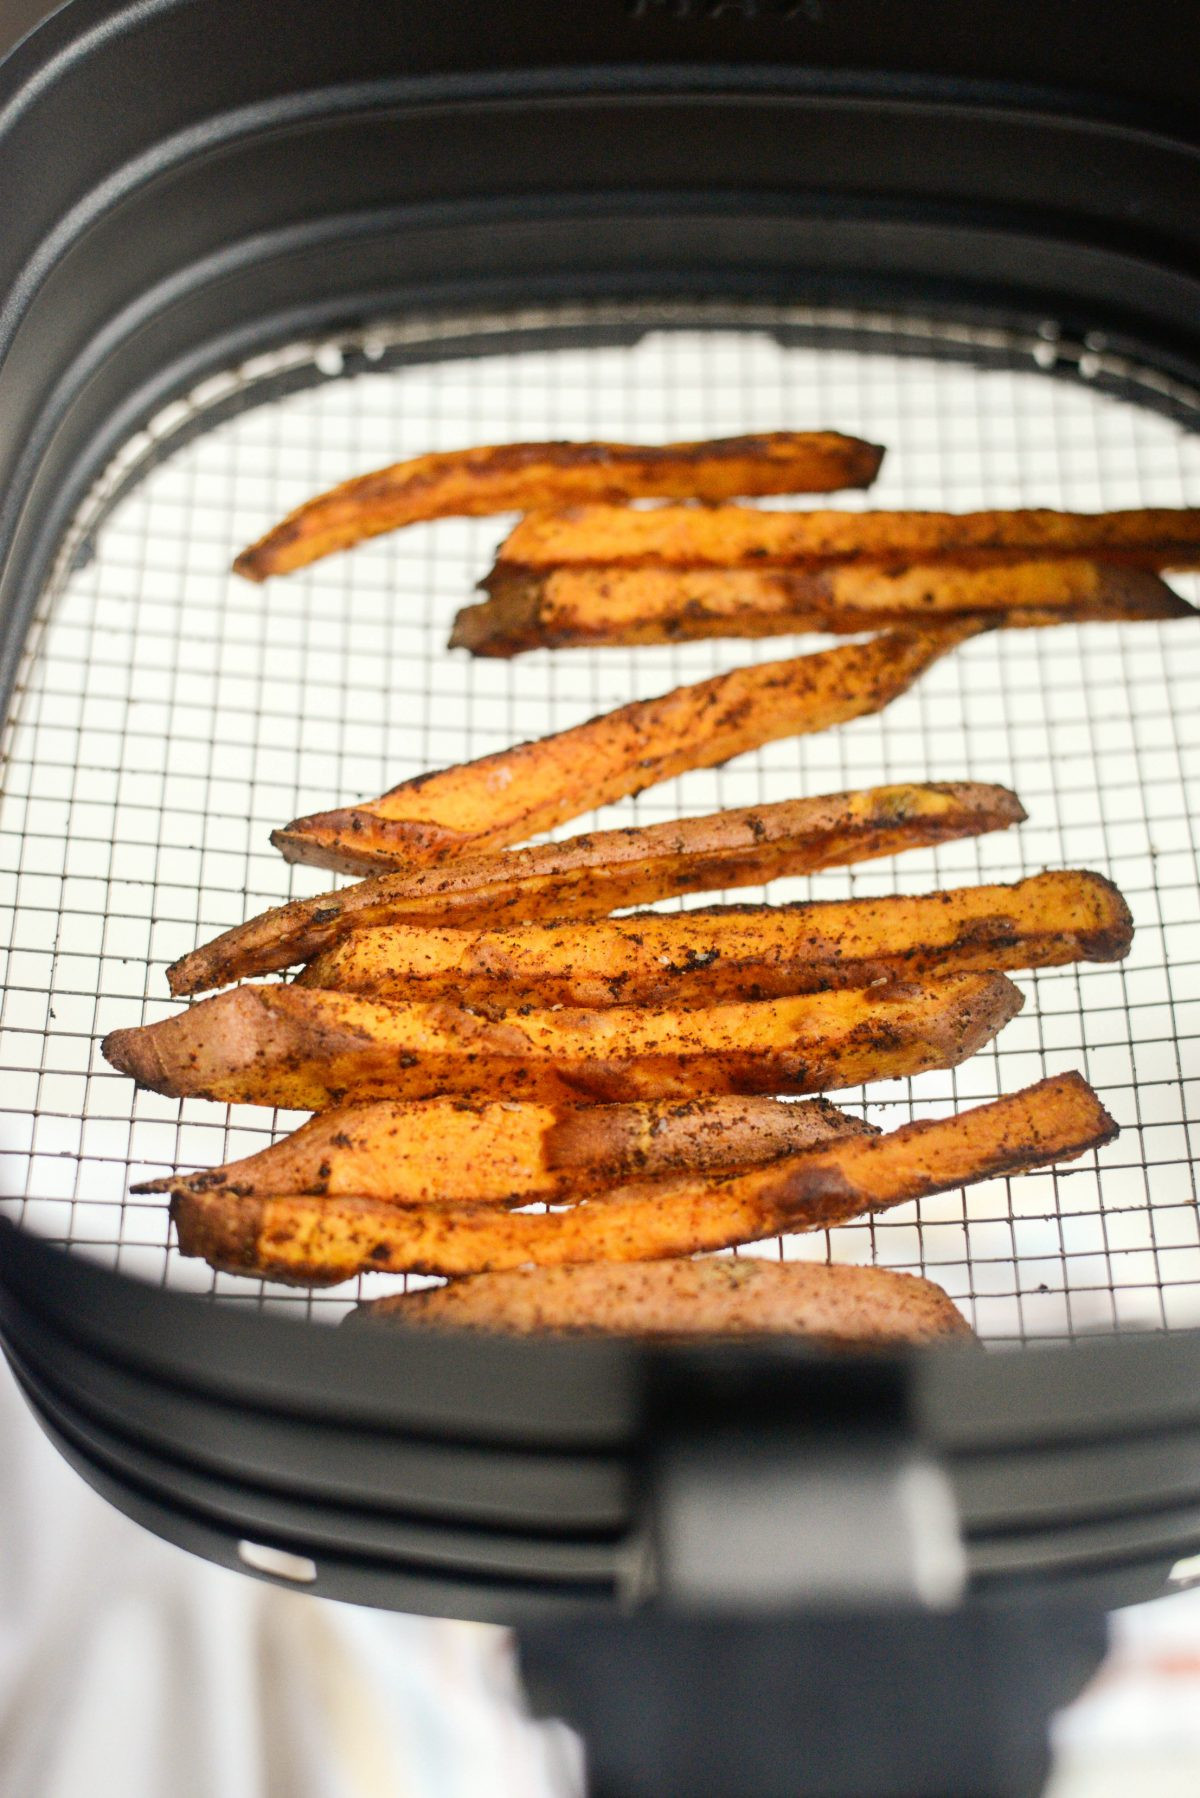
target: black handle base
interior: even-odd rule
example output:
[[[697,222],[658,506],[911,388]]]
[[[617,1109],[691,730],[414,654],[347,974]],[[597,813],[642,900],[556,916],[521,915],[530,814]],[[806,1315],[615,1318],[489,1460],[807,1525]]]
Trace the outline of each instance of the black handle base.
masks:
[[[1100,1614],[1076,1606],[973,1603],[949,1613],[888,1609],[758,1617],[644,1615],[535,1626],[519,1636],[523,1673],[536,1711],[561,1717],[583,1734],[587,1754],[590,1798],[1038,1798],[1049,1774],[1049,1717],[1078,1693],[1104,1657],[1106,1631]]]

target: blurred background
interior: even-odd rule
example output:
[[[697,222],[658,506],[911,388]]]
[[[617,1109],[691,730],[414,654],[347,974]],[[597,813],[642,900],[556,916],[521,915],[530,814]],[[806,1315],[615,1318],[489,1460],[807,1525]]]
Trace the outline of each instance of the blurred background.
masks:
[[[6,1368],[0,1364],[0,1798],[434,1798],[573,1798],[583,1790],[578,1746],[564,1727],[534,1725],[523,1711],[509,1636],[495,1627],[381,1614],[314,1599],[204,1563],[149,1535],[108,1506],[69,1469],[35,1424]]]
[[[147,1534],[92,1493],[44,1439],[5,1369],[0,1375],[0,1798],[583,1798],[583,1766],[578,1744],[565,1727],[532,1722],[524,1708],[509,1636],[495,1627],[369,1612],[308,1597],[205,1564]],[[1200,1588],[1116,1615],[1110,1659],[1092,1686],[1056,1725],[1057,1763],[1049,1798],[1194,1798],[1200,1790]]]

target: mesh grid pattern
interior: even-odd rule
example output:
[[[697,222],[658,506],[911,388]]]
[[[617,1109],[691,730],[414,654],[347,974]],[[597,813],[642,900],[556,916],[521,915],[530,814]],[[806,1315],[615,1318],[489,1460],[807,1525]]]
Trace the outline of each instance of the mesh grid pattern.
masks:
[[[1026,368],[985,367],[837,342],[786,347],[763,329],[656,329],[631,346],[534,348],[331,380],[217,423],[148,473],[107,516],[91,560],[50,586],[34,624],[7,725],[0,831],[0,1211],[99,1260],[169,1286],[331,1318],[402,1283],[380,1275],[315,1296],[212,1273],[174,1251],[162,1199],[129,1197],[130,1181],[249,1153],[300,1121],[296,1115],[139,1093],[99,1057],[104,1032],[170,1014],[163,968],[198,941],[287,896],[324,890],[331,876],[285,865],[268,846],[269,829],[299,814],[369,796],[423,769],[485,753],[732,666],[827,645],[815,639],[532,654],[506,665],[445,650],[450,620],[488,564],[508,520],[446,521],[387,537],[258,589],[228,575],[232,554],[291,506],[345,476],[421,451],[518,438],[611,436],[650,441],[784,427],[839,427],[889,445],[871,505],[905,507],[1182,505],[1200,499],[1200,441],[1160,415]],[[684,776],[560,831],[682,815],[893,780],[974,778],[1011,784],[1031,814],[1021,830],[771,887],[771,899],[844,896],[1022,876],[1048,866],[1097,867],[1123,888],[1138,929],[1126,964],[1017,975],[1027,1007],[994,1044],[962,1068],[836,1096],[886,1127],[992,1097],[1067,1067],[1085,1072],[1123,1128],[1118,1143],[1063,1170],[994,1181],[837,1230],[741,1251],[861,1262],[925,1272],[943,1284],[987,1339],[1013,1341],[1200,1323],[1195,1151],[1200,1130],[1200,889],[1194,784],[1200,773],[1200,635],[1189,624],[1090,627],[994,636],[967,644],[882,715]]]

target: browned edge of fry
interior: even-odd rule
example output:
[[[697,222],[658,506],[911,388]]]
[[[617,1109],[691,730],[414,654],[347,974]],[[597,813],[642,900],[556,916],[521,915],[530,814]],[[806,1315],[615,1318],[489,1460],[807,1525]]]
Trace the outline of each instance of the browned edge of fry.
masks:
[[[1024,1004],[1023,993],[1003,974],[952,975],[935,981],[694,1008],[540,1009],[490,1019],[446,1000],[408,1005],[289,985],[242,985],[150,1025],[111,1033],[101,1045],[106,1060],[145,1087],[168,1095],[310,1110],[380,1098],[417,1099],[439,1096],[574,1103],[620,1102],[726,1093],[808,1094],[958,1065],[998,1034]]]
[[[169,988],[176,998],[308,961],[358,928],[394,922],[437,921],[468,925],[497,920],[599,916],[629,904],[645,904],[687,892],[759,884],[784,874],[801,874],[1019,825],[1028,814],[1010,789],[983,783],[940,783],[900,785],[722,812],[692,819],[588,833],[558,842],[464,859],[446,868],[376,875],[347,888],[289,902],[252,918],[183,956],[166,970]]]
[[[868,487],[875,478],[884,454],[882,447],[834,431],[780,432],[655,446],[596,441],[523,442],[425,454],[350,479],[302,504],[234,559],[234,571],[252,582],[292,571],[366,539],[408,525],[449,516],[475,516],[549,508],[587,500],[619,501],[654,497],[710,500]]]
[[[481,657],[507,659],[537,649],[652,644],[713,639],[754,639],[808,632],[849,635],[961,617],[991,618],[1009,630],[1098,621],[1157,621],[1196,616],[1196,609],[1153,571],[1134,566],[1090,564],[1094,589],[1086,599],[1056,592],[1063,571],[1077,572],[1077,563],[1065,560],[1013,565],[1011,576],[1039,574],[1044,591],[1035,606],[1029,599],[1009,605],[932,604],[938,589],[979,579],[981,572],[949,562],[904,571],[906,591],[917,576],[925,590],[902,604],[855,604],[841,596],[852,579],[887,590],[893,571],[857,564],[850,568],[761,571],[708,570],[697,576],[682,570],[595,565],[558,570],[497,563],[481,584],[489,598],[458,610],[447,645]],[[605,613],[605,592],[614,582],[637,583],[650,588],[643,612]],[[709,604],[696,590],[698,580],[705,586],[733,582],[753,590],[735,609]],[[572,605],[556,605],[553,595],[564,578],[572,582]]]
[[[271,833],[271,842],[286,859],[345,872],[371,873],[388,867],[435,864],[508,846],[693,769],[712,767],[771,742],[830,729],[882,710],[905,694],[933,664],[972,637],[997,628],[994,618],[958,618],[923,629],[903,629],[778,662],[746,665],[623,707],[537,740],[407,780],[367,803],[304,816]]]
[[[365,1199],[241,1198],[225,1191],[176,1194],[171,1207],[182,1254],[203,1256],[215,1267],[303,1284],[333,1284],[364,1271],[471,1274],[531,1265],[664,1259],[756,1240],[783,1232],[819,1229],[969,1183],[1074,1158],[1113,1139],[1118,1127],[1082,1077],[1068,1072],[952,1117],[909,1124],[884,1137],[856,1138],[714,1181],[702,1178],[627,1186],[589,1204],[540,1214],[505,1212],[482,1206],[409,1212]]]
[[[841,900],[690,908],[678,913],[632,912],[617,918],[508,924],[495,928],[386,926],[354,932],[313,961],[296,977],[296,984],[399,1002],[447,997],[494,1015],[528,1004],[594,1008],[749,1001],[850,987],[876,987],[893,980],[938,979],[955,972],[994,972],[1123,959],[1133,941],[1133,917],[1121,893],[1107,877],[1088,870],[1048,870],[1013,883]]]

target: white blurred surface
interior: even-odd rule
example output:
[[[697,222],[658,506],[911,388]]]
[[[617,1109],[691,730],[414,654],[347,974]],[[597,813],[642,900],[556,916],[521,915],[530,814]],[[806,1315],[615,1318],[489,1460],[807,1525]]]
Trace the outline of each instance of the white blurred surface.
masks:
[[[1057,1719],[1055,1730],[1058,1770],[1046,1798],[1181,1798],[1195,1798],[1200,1791],[1200,1587],[1114,1614],[1111,1623],[1111,1647],[1108,1661],[1082,1697]]]
[[[155,1538],[106,1505],[65,1465],[29,1415],[7,1371],[0,1366],[0,1798],[573,1798],[579,1789],[578,1755],[565,1729],[530,1724],[520,1707],[508,1637],[497,1628],[377,1613],[305,1597],[208,1565]]]
[[[575,1743],[564,1729],[533,1726],[522,1712],[508,1638],[492,1627],[375,1613],[302,1596],[205,1564],[150,1536],[105,1504],[64,1464],[29,1416],[6,1370],[0,1375],[0,1798],[431,1798],[581,1798],[581,1776]],[[1200,1790],[1200,1589],[1117,1614],[1112,1656],[1088,1693],[1056,1722],[1057,1767],[1048,1798],[1194,1798]]]

